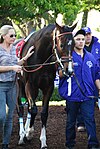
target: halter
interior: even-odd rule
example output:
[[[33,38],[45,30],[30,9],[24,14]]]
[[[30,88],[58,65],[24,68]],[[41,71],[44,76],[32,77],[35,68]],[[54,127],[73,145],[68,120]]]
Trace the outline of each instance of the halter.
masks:
[[[60,37],[68,34],[72,34],[72,32],[66,32],[59,34],[56,35],[56,27],[53,32],[53,49],[58,63],[60,64],[63,74],[67,76],[72,75],[73,71],[72,66],[72,58],[70,50],[69,53],[68,57],[66,56],[62,56],[60,59],[57,52],[57,48],[56,41],[57,37]],[[67,62],[68,62],[68,73],[67,75],[64,69],[64,67],[62,62],[64,62],[64,63]],[[72,43],[71,39],[68,44],[69,45],[73,44]],[[67,59],[69,60],[64,60]]]
[[[62,59],[60,59],[57,53],[57,48],[58,48],[56,44],[56,41],[57,37],[60,37],[67,34],[72,34],[72,32],[67,32],[59,34],[56,35],[56,27],[53,32],[53,46],[52,50],[53,54],[48,58],[47,59],[44,63],[40,64],[33,65],[29,66],[23,66],[23,70],[26,72],[35,72],[41,69],[42,68],[44,67],[42,66],[53,65],[57,63],[59,63],[62,69],[64,70],[64,67],[62,63]],[[55,55],[57,60],[53,62],[47,63],[48,60],[53,56],[54,56],[55,53]],[[31,70],[27,70],[26,68],[32,67],[36,67],[37,65],[38,68]],[[69,54],[68,59],[69,64],[71,60],[71,56]]]

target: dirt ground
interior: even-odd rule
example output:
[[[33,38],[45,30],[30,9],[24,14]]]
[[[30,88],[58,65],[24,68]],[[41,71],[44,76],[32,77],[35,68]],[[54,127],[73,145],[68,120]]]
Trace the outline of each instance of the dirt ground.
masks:
[[[64,109],[66,107],[62,106],[50,106],[49,109],[49,113],[47,127],[47,141],[48,149],[65,149],[65,131],[66,117],[66,113]],[[19,146],[18,143],[18,132],[19,128],[18,121],[18,116],[15,110],[14,121],[13,132],[10,147],[12,149],[40,149],[40,141],[39,139],[41,126],[41,122],[40,117],[41,107],[38,107],[38,114],[36,118],[35,125],[35,130],[33,139],[29,142],[28,141],[25,145]],[[77,132],[76,142],[76,148],[74,149],[86,149],[87,147],[87,136],[86,132]],[[95,115],[97,128],[97,136],[100,142],[100,113],[96,106],[96,111]]]

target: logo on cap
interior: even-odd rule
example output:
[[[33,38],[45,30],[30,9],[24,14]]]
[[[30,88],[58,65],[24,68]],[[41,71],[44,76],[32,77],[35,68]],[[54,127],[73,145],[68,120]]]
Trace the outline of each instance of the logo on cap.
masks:
[[[86,33],[91,33],[91,29],[89,27],[86,27],[82,28]]]

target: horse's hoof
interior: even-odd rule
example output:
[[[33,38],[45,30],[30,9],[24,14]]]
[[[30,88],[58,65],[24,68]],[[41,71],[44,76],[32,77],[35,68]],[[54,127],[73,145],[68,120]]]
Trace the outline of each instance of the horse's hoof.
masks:
[[[25,143],[30,142],[32,140],[28,140],[26,136],[25,136],[23,140]]]
[[[43,147],[40,149],[47,149],[47,146]]]
[[[26,143],[22,140],[19,140],[18,145],[24,145]]]
[[[30,127],[32,128],[28,128],[28,130],[26,132],[26,136],[27,140],[32,140],[34,131],[34,127]]]

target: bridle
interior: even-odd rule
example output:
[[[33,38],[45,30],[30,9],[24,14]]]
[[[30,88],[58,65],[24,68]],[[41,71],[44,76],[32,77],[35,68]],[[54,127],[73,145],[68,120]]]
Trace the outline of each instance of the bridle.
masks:
[[[62,70],[63,74],[69,77],[69,74],[71,76],[73,72],[72,63],[72,59],[71,50],[73,49],[68,50],[68,56],[61,56],[61,59],[59,56],[57,51],[61,51],[62,50],[58,48],[60,48],[60,46],[58,46],[58,37],[64,36],[65,35],[72,34],[72,32],[68,32],[60,33],[57,34],[56,29],[56,27],[53,32],[53,48],[57,61],[59,64]],[[66,71],[65,71],[63,63],[65,63],[68,62],[68,70],[67,74]],[[72,40],[69,40],[68,45],[69,46],[71,47],[72,43]]]
[[[64,74],[64,75],[68,75],[64,69],[63,63],[68,62],[69,63],[68,66],[68,73],[71,74],[72,72],[72,59],[70,51],[68,57],[66,56],[65,58],[64,56],[61,58],[59,58],[58,53],[59,52],[57,52],[59,48],[57,44],[58,44],[58,37],[60,37],[68,34],[72,34],[72,32],[57,33],[56,30],[58,29],[55,28],[53,32],[53,43],[52,52],[53,54],[48,57],[46,61],[44,63],[40,64],[32,65],[28,66],[24,66],[22,67],[25,72],[29,72],[30,73],[35,72],[41,69],[42,68],[44,67],[42,66],[53,65],[59,63],[59,64],[61,67]],[[55,54],[56,60],[56,61],[48,63],[48,62],[52,56],[54,56]],[[28,70],[25,68],[31,68],[32,67],[38,67],[35,69]],[[69,42],[69,46],[70,45],[73,43]],[[64,60],[67,59],[66,61]]]

